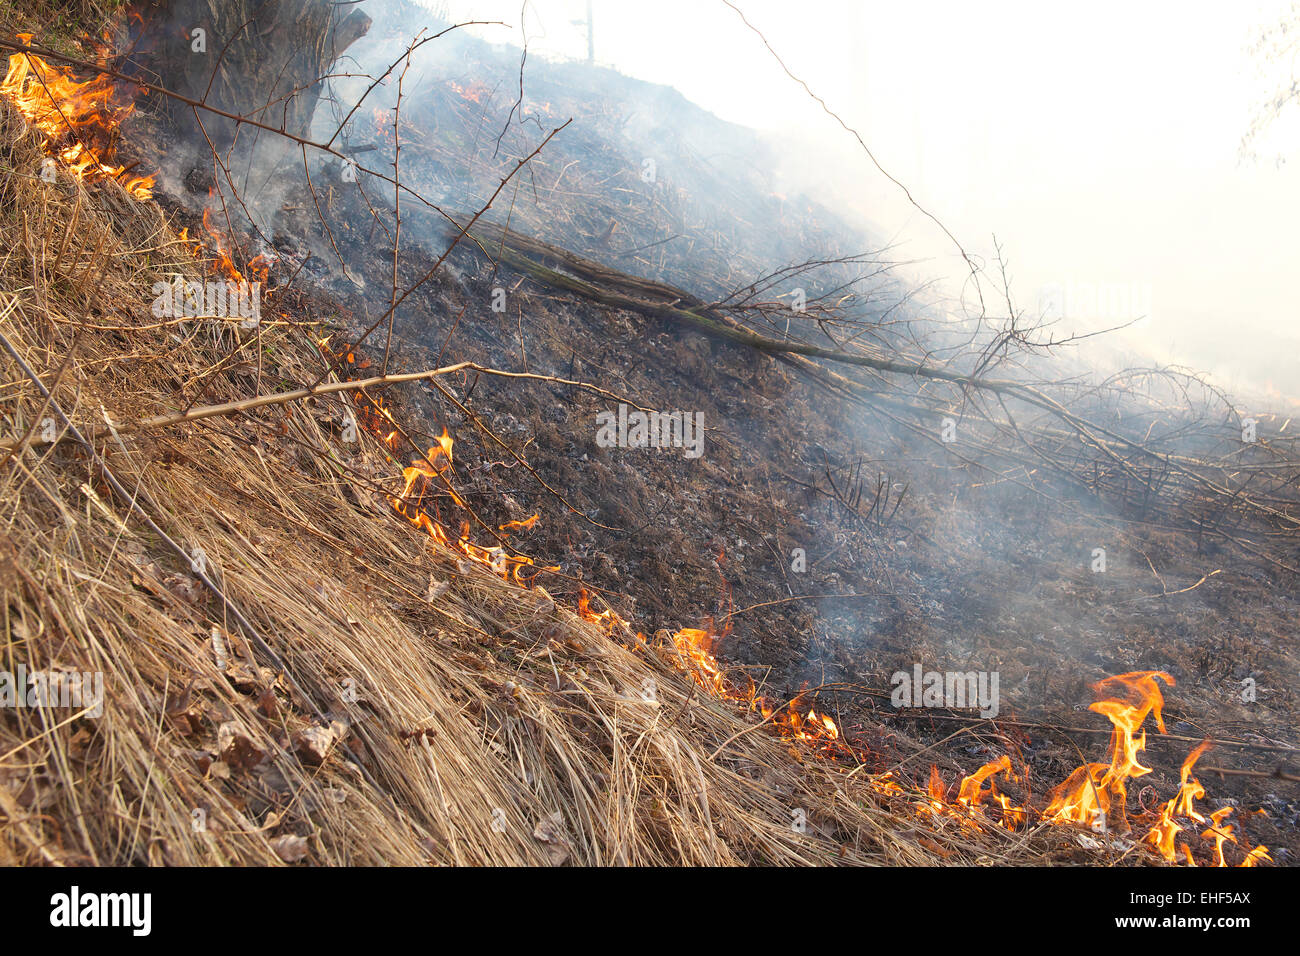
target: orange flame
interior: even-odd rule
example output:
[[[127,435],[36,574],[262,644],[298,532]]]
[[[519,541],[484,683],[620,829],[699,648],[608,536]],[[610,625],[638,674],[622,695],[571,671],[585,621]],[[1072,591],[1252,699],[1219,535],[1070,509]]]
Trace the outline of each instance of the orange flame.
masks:
[[[42,135],[45,155],[60,160],[74,177],[85,182],[116,180],[138,201],[151,198],[155,176],[131,176],[126,166],[114,164],[120,123],[134,110],[132,104],[113,105],[118,91],[112,79],[103,73],[85,81],[77,81],[66,67],[53,65],[33,53],[21,52],[10,55],[7,73],[0,85],[0,92],[11,99],[22,116]],[[19,38],[25,45],[30,43],[32,34],[20,34]]]
[[[1223,853],[1224,842],[1236,842],[1233,825],[1222,822],[1232,813],[1233,808],[1229,806],[1216,811],[1211,814],[1211,826],[1201,833],[1202,839],[1213,839],[1215,843],[1215,850],[1216,866],[1223,867],[1227,866]]]
[[[453,440],[445,428],[436,445],[431,446],[423,457],[413,460],[410,467],[403,469],[404,486],[400,498],[409,497],[415,485],[423,479],[441,478],[451,467]],[[453,490],[452,495],[457,504],[464,504]],[[445,458],[445,464],[437,464]]]
[[[779,709],[757,694],[752,682],[746,678],[745,686],[741,687],[731,680],[715,656],[714,650],[717,640],[730,630],[728,626],[721,635],[710,626],[705,628],[682,628],[671,637],[678,664],[700,687],[723,699],[739,701],[758,711],[766,722],[770,722],[782,738],[796,742],[811,745],[826,755],[851,756],[854,750],[842,741],[840,729],[834,719],[810,705],[805,713],[800,713],[804,697],[802,693]]]
[[[605,611],[597,612],[591,609],[590,595],[585,588],[580,589],[577,610],[580,617],[589,622],[600,626],[611,635],[615,628],[626,624],[625,620],[616,612],[608,607]]]
[[[715,637],[707,630],[696,628],[682,628],[672,637],[674,646],[685,662],[685,668],[698,685],[721,697],[733,696],[724,673],[712,651]]]
[[[491,92],[488,86],[480,82],[474,82],[468,87],[464,87],[452,80],[447,86],[465,100],[478,104],[482,103],[485,96]]]
[[[960,785],[956,803],[979,816],[982,801],[987,797],[1000,809],[1002,826],[1008,829],[1014,829],[1026,822],[1028,815],[1027,809],[1013,806],[1009,798],[998,790],[996,775],[1002,774],[1012,781],[1017,779],[1012,769],[1010,756],[1005,754],[995,760],[987,763],[974,773],[964,778]],[[982,789],[985,781],[989,784],[988,789]]]
[[[1137,760],[1147,741],[1142,726],[1151,713],[1160,732],[1164,734],[1163,697],[1158,681],[1174,686],[1173,676],[1161,671],[1141,671],[1106,678],[1093,686],[1098,694],[1120,691],[1120,696],[1101,699],[1089,708],[1107,717],[1113,725],[1109,763],[1088,763],[1078,768],[1052,792],[1049,807],[1039,815],[1027,807],[1017,806],[996,787],[998,774],[1015,781],[1010,755],[999,756],[962,780],[952,801],[936,765],[931,767],[928,781],[912,807],[921,816],[959,818],[963,826],[978,831],[989,821],[984,811],[995,806],[1000,826],[1013,831],[1027,824],[1032,814],[1050,825],[1082,824],[1127,832],[1127,781],[1152,772]],[[712,652],[718,635],[711,628],[683,628],[671,637],[681,665],[701,687],[724,699],[744,701],[774,723],[783,738],[816,744],[823,755],[866,758],[864,751],[841,740],[840,730],[832,719],[810,707],[804,716],[797,708],[799,697],[778,712],[755,693],[752,683],[742,690],[728,676]],[[1165,805],[1143,840],[1171,862],[1177,862],[1180,850],[1187,865],[1196,866],[1190,847],[1174,839],[1183,828],[1174,817],[1207,823],[1194,805],[1206,792],[1190,771],[1209,746],[1205,741],[1182,763],[1180,791]],[[1224,822],[1232,808],[1214,813],[1201,837],[1213,841],[1216,865],[1225,866],[1224,846],[1238,841],[1234,827]],[[871,790],[885,797],[902,797],[909,793],[889,772],[869,779]],[[1272,861],[1265,846],[1250,849],[1241,865],[1248,867]]]
[[[208,204],[202,213],[202,225],[213,241],[217,258],[216,264],[219,272],[232,282],[265,282],[270,274],[271,257],[261,253],[247,263],[246,268],[248,275],[236,267],[226,240],[222,232],[213,224],[213,201],[216,196],[215,186],[209,190]]]
[[[471,562],[488,568],[495,574],[526,588],[531,583],[521,575],[526,567],[536,567],[540,570],[559,571],[557,566],[540,567],[525,555],[508,553],[501,545],[484,547],[471,541],[469,522],[464,523],[458,536],[421,507],[428,485],[436,480],[456,505],[465,508],[465,503],[451,482],[454,441],[446,427],[435,445],[429,447],[423,455],[416,456],[402,472],[403,486],[400,494],[386,494],[385,498],[397,513],[425,532],[430,538]],[[360,390],[355,396],[356,418],[359,427],[381,439],[390,448],[403,436],[394,416],[382,399]],[[336,352],[329,348],[332,335],[327,335],[314,343],[323,353],[332,358],[345,360],[349,368],[365,367],[364,357],[358,365],[356,352],[349,347]],[[535,515],[520,525],[533,527],[538,519]]]
[[[540,518],[540,513],[535,513],[527,519],[509,521],[499,526],[498,530],[504,531],[527,530],[531,530]]]
[[[1162,714],[1163,700],[1157,678],[1172,686],[1176,683],[1172,676],[1163,671],[1142,671],[1106,678],[1093,686],[1099,694],[1114,687],[1123,688],[1129,700],[1105,699],[1092,703],[1090,709],[1107,717],[1113,724],[1110,765],[1088,764],[1075,770],[1067,780],[1052,792],[1052,800],[1043,817],[1050,822],[1068,822],[1095,825],[1101,820],[1109,828],[1121,833],[1129,831],[1126,810],[1127,780],[1151,773],[1151,768],[1143,766],[1136,757],[1145,749],[1146,735],[1144,730],[1138,733],[1148,714],[1153,713],[1160,732],[1165,732]]]
[[[1161,808],[1158,820],[1150,829],[1143,841],[1156,848],[1167,861],[1176,862],[1180,848],[1189,860],[1192,854],[1186,844],[1176,845],[1176,837],[1184,828],[1176,822],[1175,817],[1183,817],[1202,823],[1206,822],[1205,817],[1195,810],[1194,801],[1205,796],[1205,789],[1191,774],[1192,767],[1210,746],[1207,739],[1196,747],[1183,762],[1180,771],[1180,791]]]

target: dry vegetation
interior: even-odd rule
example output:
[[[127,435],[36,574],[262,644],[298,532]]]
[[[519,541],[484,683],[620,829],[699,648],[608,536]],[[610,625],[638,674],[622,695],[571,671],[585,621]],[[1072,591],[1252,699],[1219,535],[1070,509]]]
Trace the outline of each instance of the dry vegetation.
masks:
[[[934,858],[911,825],[872,804],[862,781],[780,743],[741,710],[700,693],[665,652],[581,619],[537,590],[520,589],[430,541],[369,492],[356,475],[391,471],[377,440],[346,447],[337,432],[338,408],[315,399],[140,435],[115,436],[107,426],[174,409],[178,392],[202,380],[204,402],[233,400],[284,381],[311,381],[322,365],[309,330],[283,319],[240,341],[237,323],[157,321],[147,310],[152,282],[198,268],[155,206],[132,202],[116,184],[44,183],[24,171],[40,168],[38,145],[7,110],[0,121],[3,148],[0,332],[52,393],[50,402],[7,354],[0,408],[6,435],[27,435],[60,410],[97,439],[90,450],[60,422],[58,443],[7,452],[0,481],[4,518],[0,576],[4,597],[3,665],[104,672],[106,701],[99,719],[76,711],[8,709],[0,716],[0,861],[11,864],[270,864],[301,859],[322,864],[771,863],[918,863]],[[950,860],[1027,852],[1023,838],[1005,834],[988,848],[966,839]],[[210,589],[173,548],[204,550]],[[806,832],[791,825],[794,809],[807,811]]]
[[[262,324],[152,315],[154,283],[208,278],[195,211],[216,183],[167,154],[159,204],[135,201],[116,181],[41,180],[41,144],[4,102],[0,107],[0,587],[6,592],[2,670],[104,674],[103,715],[65,708],[0,708],[0,864],[699,864],[1157,863],[1140,838],[1095,841],[1068,819],[1042,824],[1043,791],[1099,752],[1105,722],[1071,717],[1100,676],[1155,667],[1178,673],[1175,733],[1151,742],[1162,763],[1132,810],[1144,827],[1173,787],[1177,762],[1204,736],[1218,736],[1239,789],[1273,825],[1296,827],[1254,754],[1289,756],[1294,662],[1283,625],[1292,606],[1276,585],[1296,568],[1295,444],[1274,422],[1259,447],[1242,448],[1239,412],[1194,375],[1142,369],[1099,383],[1034,379],[1028,360],[1056,347],[1013,319],[982,349],[937,364],[914,325],[868,295],[860,315],[819,296],[793,329],[777,288],[822,266],[855,282],[889,278],[885,260],[836,254],[732,288],[781,254],[744,246],[726,209],[751,207],[787,222],[758,183],[722,195],[687,247],[667,247],[691,203],[685,188],[647,205],[597,195],[596,180],[636,178],[599,126],[574,148],[597,159],[580,167],[537,147],[526,193],[509,194],[510,229],[480,219],[453,256],[441,218],[410,206],[394,233],[361,188],[293,188]],[[452,194],[459,162],[499,190],[535,141],[499,158],[491,138],[459,136],[487,91],[452,83],[410,136],[412,182]],[[917,662],[942,667],[960,649],[1036,704],[996,721],[883,706],[882,675]],[[705,409],[712,455],[698,465],[611,455],[589,439],[592,413],[625,395],[650,407]],[[432,538],[413,520],[416,506],[483,544],[527,540],[526,586],[481,558],[491,552]],[[340,380],[380,364],[407,373],[462,361],[499,370],[374,391]],[[448,426],[456,437],[454,482],[403,483],[402,465]],[[1015,755],[1008,793],[1029,811],[970,811],[968,782]],[[731,679],[683,653],[681,624],[719,628],[689,632],[732,662]],[[806,581],[792,588],[784,555],[811,542],[826,543]],[[313,232],[361,281],[349,285],[301,247]],[[1115,553],[1114,571],[1098,578],[1078,560],[1099,539]],[[397,331],[373,317],[421,274]],[[500,279],[508,277],[517,326],[484,309]],[[1270,682],[1259,708],[1235,702],[1241,675]],[[940,444],[932,425],[948,414],[962,421],[962,445]],[[832,735],[792,733],[814,707]],[[796,706],[763,720],[753,693]],[[177,145],[139,116],[134,139]],[[506,530],[535,509],[543,523],[526,537]],[[332,390],[286,399],[312,381]]]

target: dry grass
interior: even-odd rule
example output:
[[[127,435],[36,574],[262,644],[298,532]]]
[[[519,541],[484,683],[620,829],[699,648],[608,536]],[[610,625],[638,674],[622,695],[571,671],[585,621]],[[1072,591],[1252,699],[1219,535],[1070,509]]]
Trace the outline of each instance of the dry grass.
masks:
[[[337,406],[314,400],[98,443],[94,457],[71,440],[20,450],[0,467],[0,588],[4,596],[0,667],[104,673],[103,716],[58,708],[0,708],[0,864],[275,864],[298,856],[317,864],[911,864],[937,861],[908,822],[873,802],[861,777],[795,750],[732,705],[707,698],[662,651],[580,619],[539,591],[519,588],[435,544],[392,512],[374,486],[396,489],[394,470],[377,442],[340,443]],[[218,403],[316,378],[321,364],[308,330],[276,320],[255,337],[230,322],[168,323],[149,314],[152,283],[176,273],[197,277],[197,267],[155,206],[135,204],[113,183],[93,188],[38,180],[39,146],[6,109],[0,111],[0,329],[77,425],[87,430],[179,408],[185,396]],[[8,355],[0,388],[0,421],[6,437],[24,436],[53,412]],[[170,538],[206,554],[210,575],[279,659],[269,657],[145,519]],[[949,862],[968,862],[978,853],[1024,856],[1024,838],[1003,834],[961,843]],[[329,726],[344,735],[320,764],[303,755],[302,731]],[[134,497],[134,506],[111,488],[105,469]]]

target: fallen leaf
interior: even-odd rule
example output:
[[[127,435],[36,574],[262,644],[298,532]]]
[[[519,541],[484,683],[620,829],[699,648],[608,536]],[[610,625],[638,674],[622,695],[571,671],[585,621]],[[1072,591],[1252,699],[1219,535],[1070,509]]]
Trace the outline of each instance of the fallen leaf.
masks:
[[[432,576],[430,576],[427,590],[425,598],[426,602],[433,603],[447,593],[450,588],[450,583],[443,581],[438,581]]]
[[[325,761],[337,738],[335,731],[331,728],[312,726],[294,733],[292,740],[293,749],[304,763],[319,766]]]
[[[272,848],[281,859],[287,863],[297,862],[305,858],[308,853],[308,843],[306,838],[293,835],[286,835],[274,839],[270,841]]]
[[[244,770],[252,768],[267,758],[266,752],[257,746],[247,734],[243,732],[237,723],[229,721],[219,726],[217,738],[218,750],[223,761],[235,770]]]
[[[556,866],[563,864],[570,855],[570,845],[564,830],[563,814],[557,811],[540,820],[533,831],[534,838],[541,842],[549,865]]]

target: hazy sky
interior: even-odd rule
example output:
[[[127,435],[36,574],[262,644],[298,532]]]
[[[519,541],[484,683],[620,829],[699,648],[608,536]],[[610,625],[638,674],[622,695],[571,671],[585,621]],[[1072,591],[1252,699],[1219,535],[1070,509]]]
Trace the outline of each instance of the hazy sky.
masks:
[[[1288,62],[1263,73],[1247,48],[1263,27],[1280,22],[1290,4],[1276,0],[1217,3],[872,2],[735,0],[790,67],[860,133],[882,163],[973,252],[987,253],[994,233],[1008,254],[1020,306],[1065,314],[1062,332],[1149,315],[1129,338],[1158,356],[1214,369],[1233,387],[1300,391],[1300,238],[1300,121],[1275,125],[1257,163],[1241,162],[1238,147],[1256,109],[1292,72]],[[902,256],[929,259],[917,274],[959,277],[963,272],[950,243],[902,200],[843,131],[784,74],[760,41],[721,0],[642,2],[594,0],[596,59],[632,76],[667,84],[725,119],[773,132],[788,144],[792,174],[838,206],[856,209],[902,243]],[[524,22],[533,54],[585,57],[585,0],[530,0]],[[454,18],[501,19],[514,26],[483,31],[495,41],[520,42],[520,2],[440,2]],[[1095,306],[1090,291],[1107,290]]]

